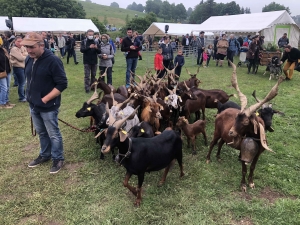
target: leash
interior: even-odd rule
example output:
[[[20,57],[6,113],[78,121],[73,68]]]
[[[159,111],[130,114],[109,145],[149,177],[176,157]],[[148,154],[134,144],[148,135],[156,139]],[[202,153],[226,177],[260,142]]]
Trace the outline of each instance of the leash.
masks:
[[[78,131],[83,132],[93,132],[97,130],[97,127],[93,125],[92,125],[89,127],[84,129],[80,129],[62,120],[58,118],[59,121],[72,128]],[[36,136],[36,130],[34,129],[32,117],[31,118],[31,130],[32,136]]]

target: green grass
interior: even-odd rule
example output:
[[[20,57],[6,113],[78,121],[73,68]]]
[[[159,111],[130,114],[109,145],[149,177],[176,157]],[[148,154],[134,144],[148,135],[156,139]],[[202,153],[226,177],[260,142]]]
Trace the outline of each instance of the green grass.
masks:
[[[186,176],[179,178],[179,168],[177,164],[171,170],[163,187],[158,188],[157,184],[162,175],[162,171],[146,174],[143,186],[143,200],[140,208],[133,207],[134,197],[122,184],[126,170],[112,162],[110,153],[103,162],[99,160],[99,147],[90,133],[81,133],[60,123],[64,142],[65,158],[65,167],[56,175],[49,175],[50,162],[35,168],[28,168],[27,164],[38,155],[39,149],[38,137],[31,137],[29,109],[27,104],[18,103],[14,110],[0,110],[0,153],[1,157],[0,170],[0,224],[106,224],[134,224],[138,225],[183,224],[299,224],[300,218],[300,188],[299,175],[300,171],[299,136],[299,73],[296,72],[292,81],[280,84],[278,96],[272,101],[275,109],[285,112],[285,116],[274,115],[273,124],[276,132],[267,134],[269,144],[276,154],[265,151],[258,161],[254,176],[256,188],[245,193],[240,192],[241,168],[236,150],[224,146],[221,153],[222,163],[215,160],[216,147],[213,151],[211,164],[204,163],[208,148],[201,137],[197,139],[197,155],[192,157],[191,150],[186,148],[186,140],[184,140],[184,169]],[[83,129],[89,125],[89,118],[76,119],[75,113],[91,95],[84,92],[83,81],[83,65],[66,64],[64,58],[65,68],[69,82],[68,88],[63,92],[59,118]],[[250,105],[254,103],[251,93],[255,89],[259,98],[263,98],[276,81],[269,81],[267,76],[261,76],[265,67],[260,67],[257,75],[247,75],[245,66],[236,69],[240,88],[247,97]],[[201,68],[198,78],[202,81],[201,87],[206,89],[219,88],[230,94],[236,92],[230,85],[232,69],[226,67],[218,68],[212,60],[208,69]],[[118,52],[113,75],[113,83],[115,88],[125,82],[125,61],[123,55]],[[206,109],[208,142],[212,140],[214,128],[214,117],[216,110]],[[138,62],[137,74],[143,74],[147,65],[153,67],[153,55],[147,56],[144,52],[143,60]],[[197,69],[192,58],[186,58],[186,64],[192,73]],[[17,88],[11,88],[10,99],[12,103],[17,102]],[[130,183],[136,185],[138,177],[132,176]],[[185,79],[189,77],[183,69],[181,79]],[[232,101],[240,102],[234,97]]]
[[[86,2],[84,1],[80,1],[86,13],[86,18],[96,17],[103,23],[105,15],[107,18],[108,24],[112,24],[116,26],[118,28],[122,27],[126,25],[126,17],[128,14],[130,20],[135,17],[135,13],[136,14],[140,17],[144,17],[145,15],[144,13],[136,11],[124,9],[122,8],[116,8],[99,4]]]

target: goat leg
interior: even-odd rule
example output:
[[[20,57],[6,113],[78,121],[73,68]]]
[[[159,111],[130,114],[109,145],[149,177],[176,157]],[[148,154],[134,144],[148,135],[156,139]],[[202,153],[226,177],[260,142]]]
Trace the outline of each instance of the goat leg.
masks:
[[[216,157],[219,163],[220,161],[221,163],[220,152],[222,147],[225,142],[223,139],[221,139],[218,144],[218,149]]]
[[[194,136],[192,136],[191,139],[193,149],[192,154],[195,155],[197,154],[196,151],[195,141],[196,137]]]
[[[254,169],[255,171],[256,164],[258,160],[260,153],[258,153],[254,158],[251,164],[250,168],[250,172],[248,178],[248,183],[250,188],[254,189],[255,187],[255,185],[253,181]]]
[[[241,190],[244,192],[248,191],[247,190],[246,182],[245,178],[247,173],[247,167],[244,160],[243,162],[242,160],[242,175],[241,186]]]
[[[127,171],[125,177],[123,184],[125,188],[126,187],[136,196],[137,196],[137,192],[136,188],[135,188],[132,186],[128,184],[129,179],[131,178],[132,174]]]
[[[176,160],[172,160],[170,164],[165,168],[164,173],[161,179],[158,184],[158,187],[161,187],[164,183],[166,179],[168,173],[172,165],[174,165],[175,161]]]
[[[190,148],[190,139],[187,135],[187,147]]]
[[[207,164],[210,163],[211,158],[210,158],[212,150],[213,150],[213,148],[217,143],[220,137],[215,134],[214,133],[214,137],[210,144],[210,147],[208,153],[206,157],[206,162]]]
[[[205,129],[202,133],[204,138],[205,143],[206,147],[208,144],[207,137]]]
[[[136,189],[137,193],[137,198],[134,204],[135,206],[139,207],[142,199],[141,196],[142,185],[144,180],[144,175],[146,174],[142,173],[140,174],[138,174],[138,185]]]

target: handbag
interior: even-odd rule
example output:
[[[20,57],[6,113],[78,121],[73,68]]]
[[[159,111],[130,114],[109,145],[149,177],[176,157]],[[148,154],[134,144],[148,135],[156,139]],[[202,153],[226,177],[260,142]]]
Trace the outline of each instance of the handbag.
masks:
[[[4,53],[5,61],[5,70],[2,72],[0,72],[0,79],[5,78],[7,77],[6,66],[6,56]]]

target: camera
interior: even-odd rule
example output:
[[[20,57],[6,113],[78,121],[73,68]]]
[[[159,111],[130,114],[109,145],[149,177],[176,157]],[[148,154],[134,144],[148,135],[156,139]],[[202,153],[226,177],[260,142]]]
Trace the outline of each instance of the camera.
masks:
[[[165,33],[167,33],[169,29],[169,25],[165,25]]]

